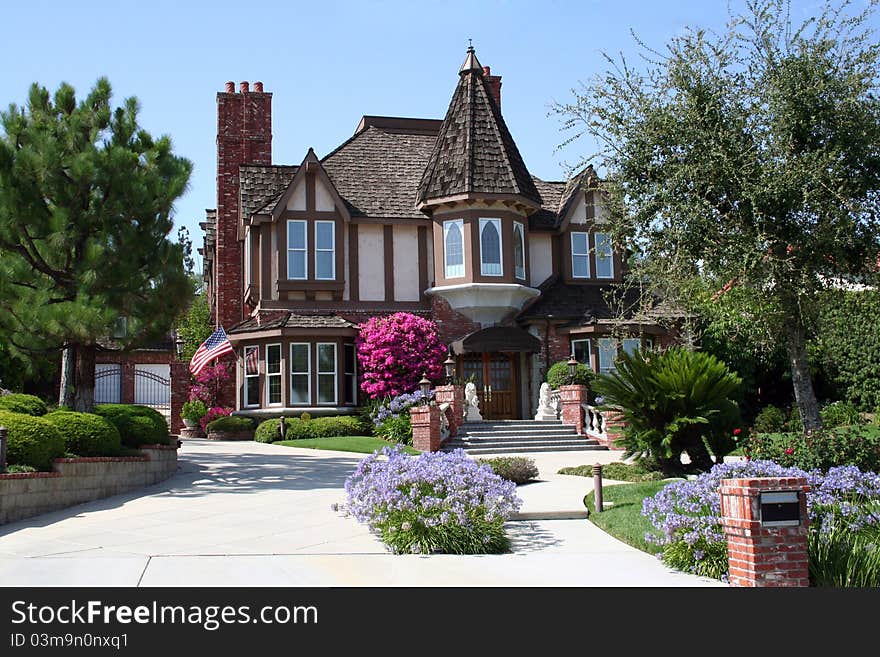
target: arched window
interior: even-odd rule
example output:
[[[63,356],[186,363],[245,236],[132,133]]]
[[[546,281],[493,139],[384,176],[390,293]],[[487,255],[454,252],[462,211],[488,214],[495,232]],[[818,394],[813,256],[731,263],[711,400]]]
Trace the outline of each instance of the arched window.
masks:
[[[444,222],[444,241],[445,275],[446,278],[464,277],[463,229],[463,221],[459,219]]]
[[[481,269],[481,274],[488,276],[502,276],[501,246],[501,228],[499,219],[486,219],[480,218]]]
[[[513,227],[513,254],[515,274],[517,279],[525,280],[526,276],[525,269],[525,251],[524,228],[523,224],[518,222],[514,222]]]

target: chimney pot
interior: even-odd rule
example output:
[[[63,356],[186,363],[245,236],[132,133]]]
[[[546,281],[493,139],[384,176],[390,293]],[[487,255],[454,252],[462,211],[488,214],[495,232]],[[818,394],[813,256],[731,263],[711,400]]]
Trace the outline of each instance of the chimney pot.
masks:
[[[242,93],[247,93],[249,90],[249,82],[245,81],[241,81],[239,85],[239,91]]]
[[[263,91],[263,83],[260,81],[258,81],[254,83],[254,91],[258,93],[262,93]]]
[[[491,74],[490,66],[484,66],[483,69],[483,74],[487,76]]]
[[[225,84],[225,92],[228,93],[234,93],[235,91],[235,86],[233,81],[227,81]]]

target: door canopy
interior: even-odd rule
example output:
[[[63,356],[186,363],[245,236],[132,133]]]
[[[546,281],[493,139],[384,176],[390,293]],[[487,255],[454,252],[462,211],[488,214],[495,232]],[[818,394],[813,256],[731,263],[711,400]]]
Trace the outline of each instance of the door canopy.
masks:
[[[452,348],[455,354],[486,352],[526,352],[531,353],[540,351],[540,340],[520,327],[510,327],[493,327],[481,329],[470,334],[459,340],[452,343]]]

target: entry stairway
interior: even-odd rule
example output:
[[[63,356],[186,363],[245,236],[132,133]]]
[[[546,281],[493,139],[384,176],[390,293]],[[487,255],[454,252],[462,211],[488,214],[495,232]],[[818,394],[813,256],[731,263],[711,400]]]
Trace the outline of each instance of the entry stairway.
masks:
[[[597,441],[577,434],[575,427],[558,421],[503,420],[497,421],[467,422],[460,427],[457,435],[444,441],[441,447],[445,452],[461,448],[469,454],[500,454],[505,453],[608,450]]]

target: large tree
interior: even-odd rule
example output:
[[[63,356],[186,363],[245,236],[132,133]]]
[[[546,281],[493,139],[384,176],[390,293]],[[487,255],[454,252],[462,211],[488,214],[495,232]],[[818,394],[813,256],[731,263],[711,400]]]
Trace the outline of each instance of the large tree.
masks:
[[[118,340],[129,348],[164,335],[192,297],[191,284],[184,270],[182,247],[167,238],[173,227],[171,215],[174,201],[185,191],[193,165],[187,160],[173,154],[169,137],[154,138],[137,124],[137,99],[127,98],[121,107],[111,108],[111,85],[102,77],[84,100],[77,102],[73,87],[63,83],[52,97],[45,88],[33,84],[25,107],[12,106],[0,115],[0,338],[17,354],[65,350],[73,370],[73,404],[77,410],[91,411],[94,401],[95,350],[99,339],[110,336],[117,318],[127,318],[127,333]]]
[[[610,221],[617,240],[644,254],[638,274],[686,303],[687,284],[695,275],[717,283],[719,295],[736,286],[758,301],[763,311],[753,319],[785,343],[797,403],[807,431],[821,426],[807,359],[806,341],[818,293],[836,281],[874,275],[880,252],[880,103],[877,96],[879,47],[867,26],[875,5],[858,14],[847,5],[825,6],[820,15],[793,26],[785,0],[751,0],[742,14],[731,13],[726,29],[717,33],[692,28],[671,39],[662,52],[643,47],[642,64],[635,68],[622,59],[608,58],[610,70],[576,93],[574,102],[556,107],[577,137],[590,133],[601,146]]]

